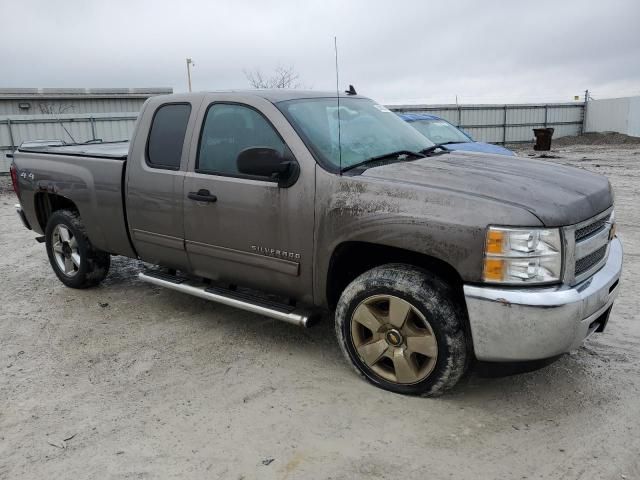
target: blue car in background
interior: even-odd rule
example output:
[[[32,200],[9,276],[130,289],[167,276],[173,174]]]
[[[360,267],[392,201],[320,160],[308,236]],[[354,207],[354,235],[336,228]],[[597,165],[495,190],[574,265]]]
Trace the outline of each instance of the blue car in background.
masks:
[[[400,113],[399,116],[404,120],[409,123],[417,130],[434,143],[445,146],[450,150],[458,150],[497,154],[511,156],[515,156],[515,153],[503,147],[497,145],[475,141],[467,134],[450,123],[443,119],[434,115],[423,114]]]

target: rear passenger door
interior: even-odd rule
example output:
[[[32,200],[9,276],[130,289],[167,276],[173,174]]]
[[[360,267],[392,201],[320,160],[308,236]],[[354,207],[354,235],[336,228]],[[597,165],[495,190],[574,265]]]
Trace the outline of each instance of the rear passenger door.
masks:
[[[148,262],[178,269],[188,269],[189,263],[184,247],[183,198],[183,181],[188,162],[190,142],[201,98],[173,96],[171,102],[163,102],[161,97],[150,100],[142,115],[136,132],[149,132],[148,138],[135,138],[131,155],[127,163],[128,176],[126,206],[129,228],[135,248],[140,258]]]
[[[184,200],[185,242],[192,271],[204,277],[291,296],[306,301],[311,301],[315,168],[315,163],[295,132],[274,105],[259,97],[249,96],[241,101],[237,95],[231,100],[218,99],[204,103],[198,124],[202,126],[198,138],[192,142],[191,165],[185,179],[183,196]],[[268,147],[298,161],[301,171],[296,183],[287,188],[280,188],[272,178],[248,176],[238,171],[236,163],[239,152],[251,147]],[[215,197],[215,201],[202,202],[192,198],[199,191]]]

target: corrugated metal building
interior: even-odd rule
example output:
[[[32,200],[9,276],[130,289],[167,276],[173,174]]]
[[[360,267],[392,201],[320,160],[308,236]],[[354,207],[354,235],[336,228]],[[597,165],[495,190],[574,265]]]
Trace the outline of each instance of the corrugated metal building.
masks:
[[[82,142],[95,139],[107,141],[128,139],[141,106],[147,98],[156,95],[173,93],[172,88],[135,88],[53,89],[5,88],[0,90],[0,174],[8,172],[10,160],[5,156],[24,141],[40,139],[59,139],[69,142]]]
[[[137,112],[148,97],[155,95],[172,93],[172,88],[94,88],[90,89],[74,88],[61,89],[45,88],[38,89],[30,88],[0,89],[0,118],[9,115],[69,114],[94,113]]]

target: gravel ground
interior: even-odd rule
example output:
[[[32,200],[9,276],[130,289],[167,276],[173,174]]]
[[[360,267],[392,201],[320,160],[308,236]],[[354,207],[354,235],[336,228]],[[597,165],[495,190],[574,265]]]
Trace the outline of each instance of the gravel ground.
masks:
[[[11,193],[0,195],[0,442],[0,479],[45,478],[223,478],[227,479],[362,478],[499,478],[640,479],[640,334],[637,268],[640,268],[640,145],[562,145],[550,153],[555,161],[603,173],[610,178],[616,190],[619,231],[625,245],[626,257],[622,286],[607,331],[594,337],[583,348],[543,368],[506,377],[496,369],[476,369],[452,393],[437,399],[404,397],[379,390],[360,380],[342,359],[330,322],[306,330],[138,282],[136,275],[138,262],[115,257],[109,278],[98,288],[82,291],[67,289],[52,274],[43,246],[18,222]],[[520,147],[519,154],[526,157],[530,147]]]

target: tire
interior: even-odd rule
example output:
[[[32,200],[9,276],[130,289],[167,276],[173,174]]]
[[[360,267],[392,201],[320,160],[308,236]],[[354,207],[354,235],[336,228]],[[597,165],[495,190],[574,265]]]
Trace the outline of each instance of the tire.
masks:
[[[336,333],[343,353],[358,373],[376,386],[396,393],[429,396],[437,396],[453,387],[465,373],[469,356],[464,328],[464,310],[454,299],[451,287],[436,276],[424,270],[406,264],[387,264],[367,271],[352,281],[342,293],[335,312]]]
[[[45,231],[46,249],[50,263],[59,280],[68,287],[82,289],[98,285],[107,275],[110,265],[110,255],[95,248],[88,238],[78,212],[71,210],[58,210],[52,214],[48,221]]]

